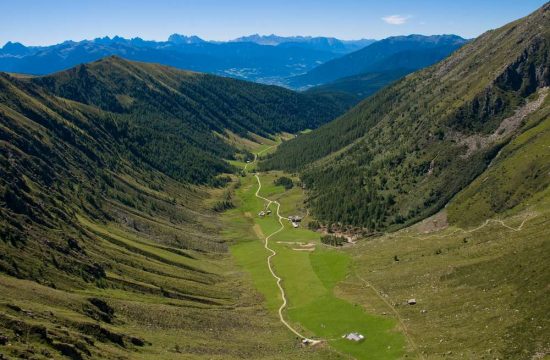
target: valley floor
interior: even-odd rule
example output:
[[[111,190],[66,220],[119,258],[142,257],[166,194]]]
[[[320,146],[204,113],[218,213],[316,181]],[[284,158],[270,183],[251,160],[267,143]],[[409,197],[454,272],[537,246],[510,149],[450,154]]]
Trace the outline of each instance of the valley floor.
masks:
[[[380,314],[373,315],[357,302],[350,300],[339,284],[351,276],[351,256],[347,252],[324,245],[320,242],[320,234],[306,229],[303,224],[297,229],[286,218],[292,215],[305,215],[303,204],[303,191],[298,186],[286,191],[283,187],[273,185],[273,181],[284,174],[276,172],[263,173],[253,176],[254,164],[247,166],[249,172],[240,179],[240,185],[236,191],[239,207],[225,213],[224,237],[236,244],[231,247],[231,252],[240,266],[249,273],[256,287],[264,297],[268,309],[276,315],[280,308],[282,318],[296,334],[294,342],[298,344],[305,338],[320,340],[319,344],[309,346],[315,351],[331,351],[333,357],[364,359],[394,359],[405,355],[406,340],[399,331],[395,320]],[[358,342],[347,340],[342,337],[352,331],[365,335],[365,340]],[[274,275],[280,278],[287,304],[282,308],[283,298]],[[271,257],[273,275],[268,266],[268,257],[273,254],[270,249],[277,254]],[[272,214],[261,217],[259,211],[270,209]],[[279,203],[283,228],[277,216]]]

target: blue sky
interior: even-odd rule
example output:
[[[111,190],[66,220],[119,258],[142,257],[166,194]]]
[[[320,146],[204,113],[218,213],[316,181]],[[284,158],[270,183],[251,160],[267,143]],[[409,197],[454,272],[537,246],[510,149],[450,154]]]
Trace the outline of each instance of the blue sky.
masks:
[[[209,40],[226,40],[253,33],[265,34],[331,36],[345,39],[372,38],[380,39],[388,36],[413,33],[428,34],[454,33],[469,38],[528,14],[544,4],[544,0],[333,0],[133,0],[0,0],[0,46],[9,41],[18,41],[28,45],[43,45],[56,43],[66,40],[79,40],[105,36],[140,37],[153,40],[165,40],[171,33],[194,34]]]

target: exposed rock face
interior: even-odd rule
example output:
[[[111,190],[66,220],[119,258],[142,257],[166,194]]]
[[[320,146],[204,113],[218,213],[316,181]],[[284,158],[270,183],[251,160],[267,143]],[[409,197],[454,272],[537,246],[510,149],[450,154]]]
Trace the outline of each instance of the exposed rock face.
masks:
[[[461,157],[467,158],[474,154],[477,151],[485,149],[489,146],[503,140],[514,132],[521,124],[525,117],[537,110],[538,110],[546,98],[548,91],[548,87],[540,89],[538,98],[535,100],[530,102],[516,110],[513,115],[503,120],[495,131],[488,135],[476,134],[466,136],[458,132],[451,133],[451,138],[457,141],[458,146],[466,146],[466,153]]]

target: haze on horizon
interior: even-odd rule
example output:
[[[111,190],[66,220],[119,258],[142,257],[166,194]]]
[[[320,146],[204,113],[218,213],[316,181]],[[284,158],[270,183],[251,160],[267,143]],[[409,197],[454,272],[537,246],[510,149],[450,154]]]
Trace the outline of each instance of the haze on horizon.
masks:
[[[0,16],[0,46],[9,41],[20,42],[26,45],[49,45],[69,40],[81,40],[107,36],[138,37],[149,40],[166,40],[170,34],[196,35],[206,40],[228,40],[255,33],[285,36],[301,35],[308,36],[328,36],[343,39],[373,38],[378,39],[401,34],[456,34],[466,38],[473,38],[482,33],[530,13],[547,1],[541,0],[492,0],[482,1],[468,0],[450,3],[433,0],[427,0],[412,2],[405,0],[378,1],[342,0],[337,3],[325,0],[319,1],[310,0],[296,1],[288,0],[270,1],[236,0],[230,2],[219,0],[160,0],[156,1],[132,0],[111,1],[107,0],[86,1],[54,0],[46,2],[35,0],[10,1],[0,0],[3,4]]]

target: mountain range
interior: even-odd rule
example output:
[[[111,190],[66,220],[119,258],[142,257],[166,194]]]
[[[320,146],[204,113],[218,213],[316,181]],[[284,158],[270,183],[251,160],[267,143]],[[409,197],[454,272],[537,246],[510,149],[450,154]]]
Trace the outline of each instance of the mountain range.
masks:
[[[414,35],[391,37],[381,40],[362,49],[329,61],[303,74],[289,79],[289,84],[296,88],[306,88],[322,84],[326,84],[342,78],[368,73],[390,72],[402,69],[406,69],[411,72],[438,62],[466,43],[468,41],[456,35],[436,35],[430,36]]]
[[[287,37],[283,37],[272,34],[270,35],[263,35],[255,34],[253,35],[239,37],[232,41],[237,42],[252,42],[261,45],[265,45],[289,47],[307,47],[314,50],[334,52],[344,54],[358,50],[367,46],[377,41],[372,39],[348,40],[342,40],[331,37],[292,36]]]
[[[53,46],[33,46],[27,47],[19,43],[8,42],[0,51],[0,71],[40,75],[67,69],[78,64],[97,60],[105,56],[116,55],[132,60],[159,63],[188,70],[205,72],[259,82],[283,84],[285,78],[308,70],[326,61],[369,44],[373,40],[343,41],[334,38],[278,37],[274,36],[268,37],[253,36],[241,38],[227,42],[216,42],[206,41],[196,36],[188,36],[172,34],[167,41],[148,41],[140,38],[126,39],[118,36],[79,41],[67,41]],[[278,39],[269,41],[265,39]]]
[[[347,91],[341,84],[337,86],[339,92],[350,96],[350,103],[354,103],[409,72],[432,64],[442,59],[467,41],[457,36],[422,36],[394,37],[378,41],[364,39],[355,41],[323,37],[282,37],[274,35],[263,36],[257,35],[246,36],[227,42],[210,42],[195,36],[173,34],[165,42],[147,41],[139,38],[127,39],[115,36],[77,42],[69,41],[56,45],[39,47],[27,47],[19,43],[8,42],[0,51],[0,71],[31,74],[47,74],[112,55],[120,56],[130,60],[159,63],[187,70],[204,72],[268,84],[275,84],[297,89],[304,89],[316,85],[326,85],[341,78],[368,73],[384,74],[376,81],[370,81],[372,75],[363,76],[351,84],[349,79],[344,80],[351,90]],[[322,89],[324,93],[330,90],[329,86]]]

